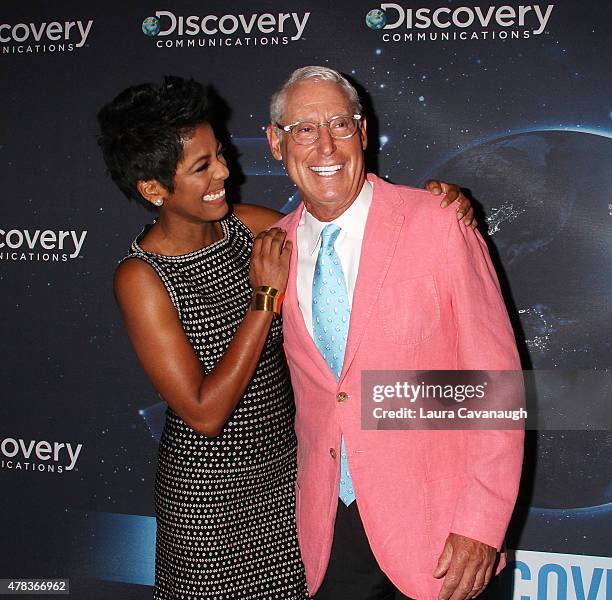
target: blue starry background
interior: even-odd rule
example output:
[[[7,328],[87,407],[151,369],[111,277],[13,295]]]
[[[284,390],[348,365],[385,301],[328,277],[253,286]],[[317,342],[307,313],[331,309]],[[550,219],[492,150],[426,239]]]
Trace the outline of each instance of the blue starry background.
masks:
[[[307,64],[329,65],[351,77],[362,92],[368,122],[370,170],[397,183],[419,186],[430,176],[456,182],[470,191],[499,273],[525,368],[556,372],[552,389],[571,387],[577,372],[611,368],[612,130],[612,80],[610,73],[612,6],[603,0],[555,3],[545,31],[528,39],[384,42],[384,30],[372,30],[364,23],[367,12],[380,6],[370,2],[241,2],[237,3],[177,1],[169,8],[142,1],[83,4],[39,1],[3,6],[2,24],[94,20],[86,45],[66,52],[2,53],[15,43],[0,43],[0,102],[3,118],[0,151],[4,207],[1,230],[88,231],[79,257],[59,262],[0,260],[3,386],[0,407],[0,439],[44,440],[84,444],[74,471],[63,474],[0,468],[0,528],[14,543],[0,551],[1,577],[72,577],[74,598],[150,598],[154,526],[152,494],[157,442],[165,410],[134,358],[112,297],[112,272],[132,240],[155,215],[123,198],[106,176],[95,140],[97,109],[125,87],[168,74],[191,76],[211,84],[223,107],[224,121],[218,135],[227,143],[232,176],[227,188],[232,200],[263,204],[286,212],[297,204],[295,189],[268,152],[264,138],[269,94],[293,68]],[[520,501],[508,540],[512,548],[610,557],[612,434],[608,423],[595,423],[590,431],[530,432]],[[143,35],[142,21],[162,9],[184,15],[310,12],[302,39],[276,45],[156,48],[159,37]],[[481,6],[443,0],[418,6]],[[607,402],[606,397],[577,398],[576,402]]]

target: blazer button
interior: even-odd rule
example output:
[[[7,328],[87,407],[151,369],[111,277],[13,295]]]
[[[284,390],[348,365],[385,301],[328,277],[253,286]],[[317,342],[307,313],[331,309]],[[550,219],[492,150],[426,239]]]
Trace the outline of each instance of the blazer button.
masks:
[[[349,395],[345,392],[339,392],[336,397],[337,402],[342,403],[347,401],[349,397]]]
[[[334,448],[330,448],[329,453],[330,451],[330,457],[331,455],[332,459],[336,459],[336,452]]]

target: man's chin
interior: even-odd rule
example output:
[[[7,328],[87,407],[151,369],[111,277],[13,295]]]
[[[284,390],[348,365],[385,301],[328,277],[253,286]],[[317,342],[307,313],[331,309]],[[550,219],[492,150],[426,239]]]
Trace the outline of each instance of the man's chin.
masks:
[[[350,189],[340,176],[326,177],[320,177],[315,175],[316,179],[311,186],[311,197],[318,199],[323,202],[332,202],[346,198],[349,193],[350,195]]]
[[[306,199],[304,199],[304,204],[309,213],[321,220],[332,220],[344,212],[349,207],[351,203],[346,201],[347,195],[326,194],[324,195],[311,195]]]

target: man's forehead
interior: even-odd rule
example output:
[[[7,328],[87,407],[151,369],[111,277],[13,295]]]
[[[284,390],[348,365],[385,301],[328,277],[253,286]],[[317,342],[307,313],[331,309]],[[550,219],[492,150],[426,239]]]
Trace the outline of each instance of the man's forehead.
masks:
[[[307,80],[296,84],[289,89],[286,96],[285,109],[287,116],[299,114],[316,113],[322,113],[345,114],[351,111],[351,103],[346,93],[339,85],[334,82],[311,80]]]

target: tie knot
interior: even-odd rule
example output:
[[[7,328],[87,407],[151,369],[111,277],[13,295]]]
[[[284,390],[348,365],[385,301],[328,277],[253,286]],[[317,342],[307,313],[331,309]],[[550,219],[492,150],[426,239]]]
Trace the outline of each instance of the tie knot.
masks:
[[[336,224],[330,223],[324,227],[321,233],[321,239],[322,237],[321,246],[323,248],[329,248],[333,246],[341,230]]]

